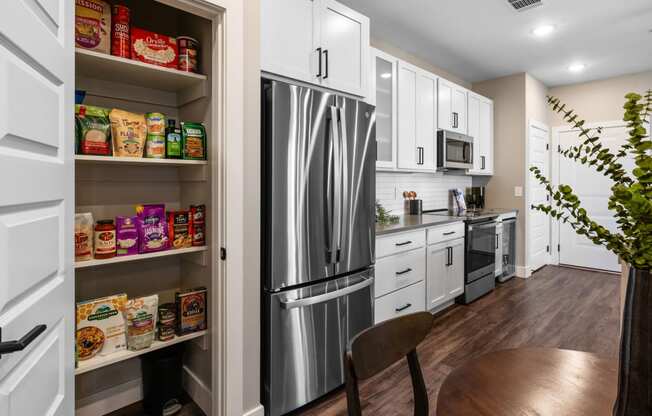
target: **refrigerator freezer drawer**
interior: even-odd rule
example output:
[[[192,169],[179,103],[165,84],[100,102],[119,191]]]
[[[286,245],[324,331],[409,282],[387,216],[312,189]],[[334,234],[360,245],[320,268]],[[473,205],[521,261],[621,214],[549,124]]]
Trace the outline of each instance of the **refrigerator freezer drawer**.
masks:
[[[264,295],[264,321],[265,339],[268,344],[263,347],[264,388],[265,407],[268,415],[275,416],[285,414],[318,398],[344,383],[343,356],[348,341],[361,331],[373,325],[373,268],[362,272],[295,290]]]

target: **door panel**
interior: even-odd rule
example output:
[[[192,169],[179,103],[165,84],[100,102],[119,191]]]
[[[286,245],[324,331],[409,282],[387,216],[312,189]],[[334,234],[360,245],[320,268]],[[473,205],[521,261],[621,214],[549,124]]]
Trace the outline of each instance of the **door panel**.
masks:
[[[550,259],[549,255],[550,239],[550,217],[544,213],[532,209],[528,210],[530,235],[528,240],[529,264],[531,270],[536,270],[549,263]],[[546,147],[549,143],[549,132],[547,128],[530,125],[529,154],[529,161],[530,167],[535,166],[539,168],[544,176],[549,177],[549,151]],[[547,198],[548,194],[544,186],[540,184],[533,174],[528,174],[529,183],[528,196],[529,201],[528,206],[548,203]]]
[[[373,66],[374,89],[372,92],[372,96],[376,109],[376,129],[377,159],[376,166],[386,168],[394,168],[396,164],[396,115],[397,113],[395,104],[396,100],[396,89],[397,61],[381,55],[380,51],[375,50],[372,54]]]
[[[319,36],[319,9],[313,0],[261,0],[261,70],[308,82],[320,82],[317,77],[318,63],[318,56],[315,35]]]
[[[457,114],[457,125],[452,129],[455,131],[463,134],[467,134],[467,95],[466,91],[453,87],[452,98],[452,109],[453,113]]]
[[[321,16],[321,45],[324,50],[323,63],[327,73],[322,78],[322,85],[331,88],[364,97],[366,90],[367,64],[369,45],[369,18],[333,0],[321,0],[322,5]]]
[[[422,155],[423,159],[417,167],[424,170],[431,171],[435,171],[435,156],[436,148],[435,144],[436,136],[436,119],[437,111],[436,102],[437,82],[436,78],[426,73],[418,73],[417,80],[417,102],[416,133],[417,147],[421,147]]]
[[[560,157],[559,173],[560,183],[570,185],[578,196],[590,218],[612,231],[617,231],[617,224],[612,212],[608,208],[608,199],[611,194],[612,181],[598,172],[591,168]],[[584,236],[577,235],[567,224],[560,224],[560,263],[584,267],[615,271],[620,271],[620,265],[616,256],[605,248],[594,244]],[[603,132],[600,136],[602,144],[613,151],[619,148],[627,138],[627,129],[623,126],[603,128]],[[564,149],[580,143],[577,132],[569,131],[562,131],[559,137],[560,146]],[[624,167],[629,171],[633,170],[634,164],[633,159],[629,156],[622,161]]]
[[[445,300],[446,296],[446,283],[448,270],[448,250],[446,245],[441,245],[429,246],[427,249],[427,273],[426,290],[427,296],[426,309],[429,310],[435,308]]]
[[[452,111],[453,113],[452,104],[452,86],[440,78],[438,80],[438,129],[452,130]]]
[[[3,355],[0,359],[0,413],[4,416],[33,415],[72,415],[74,411],[73,395],[74,377],[74,312],[73,235],[74,201],[73,178],[73,151],[74,3],[54,0],[41,0],[37,2],[10,1],[0,15],[0,88],[3,92],[0,100],[0,236],[0,342],[20,339],[38,325],[46,325],[46,329],[22,351]]]
[[[464,239],[459,239],[450,243],[451,251],[451,264],[447,267],[446,292],[448,299],[456,297],[464,293],[464,262],[465,258],[464,247]]]
[[[374,261],[375,235],[375,171],[376,149],[375,143],[376,131],[374,112],[374,107],[363,102],[347,98],[337,97],[337,106],[340,110],[342,165],[341,222],[341,232],[339,260],[335,265],[335,274],[348,273],[371,265]]]
[[[469,95],[468,100],[468,135],[473,137],[473,171],[478,172],[482,171],[481,156],[483,153],[483,138],[480,128],[480,101],[478,97],[474,95]]]
[[[265,175],[267,183],[264,187],[269,193],[264,195],[266,221],[269,227],[265,238],[272,255],[267,259],[271,273],[265,280],[266,289],[272,290],[317,280],[333,275],[333,268],[327,259],[331,226],[329,215],[329,193],[327,188],[332,180],[329,174],[333,161],[330,110],[335,103],[333,95],[306,88],[273,81],[266,92],[264,113],[265,125],[263,137]]]
[[[481,139],[480,142],[480,150],[481,154],[484,158],[484,169],[481,171],[486,174],[493,174],[493,103],[482,100],[479,103],[479,130]],[[480,168],[482,166],[480,160]]]
[[[416,106],[417,76],[418,70],[399,61],[398,76],[398,132],[397,136],[398,152],[398,158],[397,167],[401,169],[413,169],[417,167],[416,163],[417,159],[417,149],[416,126],[417,110]]]

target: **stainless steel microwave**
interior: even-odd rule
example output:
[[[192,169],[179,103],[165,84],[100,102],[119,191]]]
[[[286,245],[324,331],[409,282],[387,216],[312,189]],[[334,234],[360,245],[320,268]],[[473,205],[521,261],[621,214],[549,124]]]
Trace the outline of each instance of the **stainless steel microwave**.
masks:
[[[445,130],[439,130],[437,134],[437,170],[460,169],[473,169],[473,138],[469,136],[458,133]]]

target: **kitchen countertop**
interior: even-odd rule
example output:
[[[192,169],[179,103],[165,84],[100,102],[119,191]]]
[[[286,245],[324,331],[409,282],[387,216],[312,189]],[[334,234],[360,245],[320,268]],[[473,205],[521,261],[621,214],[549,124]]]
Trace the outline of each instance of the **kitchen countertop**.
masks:
[[[376,236],[380,236],[393,233],[406,231],[457,222],[464,221],[464,217],[425,213],[422,215],[403,215],[399,216],[399,222],[392,224],[376,224]],[[483,215],[500,215],[515,212],[518,216],[518,209],[509,209],[497,208],[491,209],[483,210],[483,214],[475,218],[482,218]]]
[[[463,221],[463,218],[441,215],[424,214],[422,215],[405,215],[399,216],[399,222],[392,224],[376,224],[376,236],[411,230],[433,226]]]

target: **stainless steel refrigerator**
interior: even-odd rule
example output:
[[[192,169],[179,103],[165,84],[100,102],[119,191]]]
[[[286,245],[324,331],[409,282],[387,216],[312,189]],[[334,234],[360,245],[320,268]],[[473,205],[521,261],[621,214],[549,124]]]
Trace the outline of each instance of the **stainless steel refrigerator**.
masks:
[[[266,415],[282,415],[320,397],[344,383],[342,356],[348,340],[373,324],[373,292],[375,248],[375,108],[363,102],[330,93],[277,81],[263,80],[262,85],[262,302],[262,392]]]

